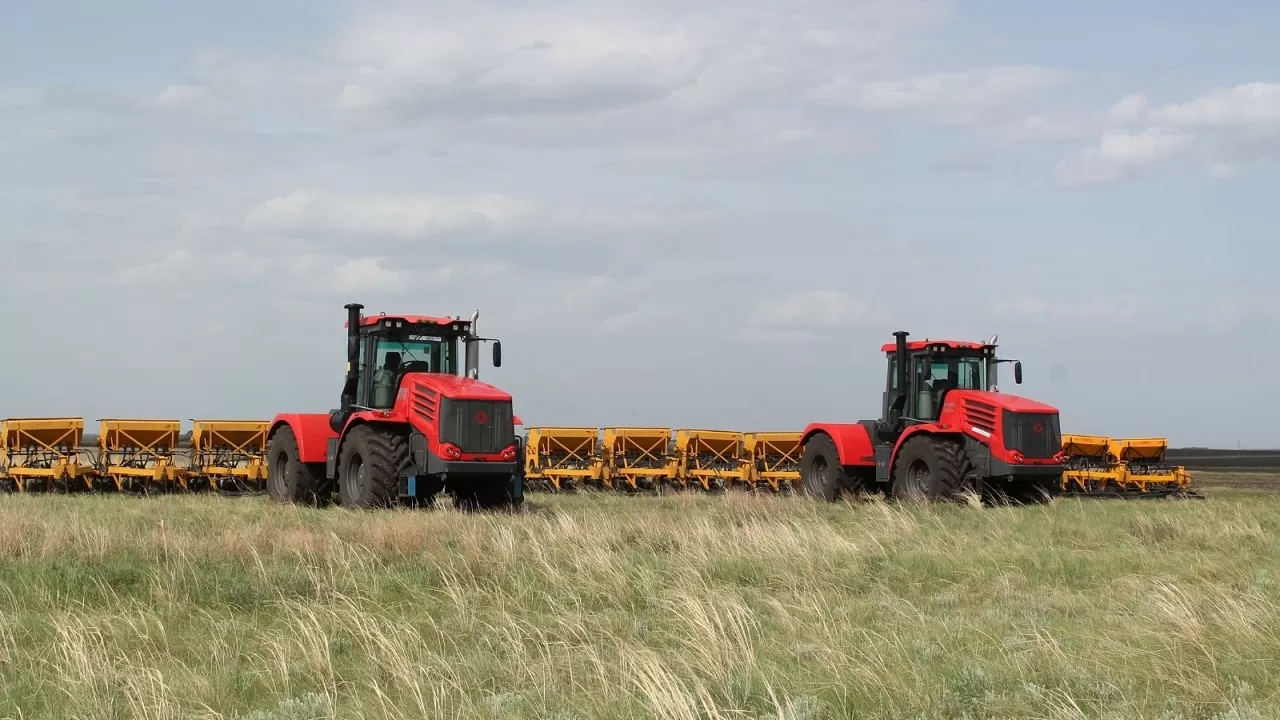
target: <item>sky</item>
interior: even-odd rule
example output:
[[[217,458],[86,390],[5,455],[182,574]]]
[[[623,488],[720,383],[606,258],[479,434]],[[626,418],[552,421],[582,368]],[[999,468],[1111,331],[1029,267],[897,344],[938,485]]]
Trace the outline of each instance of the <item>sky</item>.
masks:
[[[1280,50],[1272,40],[1278,4],[1082,0],[1065,5],[987,0],[724,0],[399,2],[42,0],[8,5],[0,36],[0,296],[5,306],[0,416],[268,418],[278,412],[323,412],[337,405],[344,367],[343,304],[361,301],[369,312],[480,315],[479,331],[503,339],[503,368],[482,367],[481,377],[508,390],[525,425],[632,425],[777,430],[878,416],[886,360],[879,349],[899,328],[917,336],[999,340],[1001,354],[1024,361],[1024,385],[1004,376],[1000,388],[1059,406],[1064,432],[1169,438],[1172,445],[1280,448],[1274,417],[1280,394],[1268,364],[1280,349],[1276,184],[1280,142]]]

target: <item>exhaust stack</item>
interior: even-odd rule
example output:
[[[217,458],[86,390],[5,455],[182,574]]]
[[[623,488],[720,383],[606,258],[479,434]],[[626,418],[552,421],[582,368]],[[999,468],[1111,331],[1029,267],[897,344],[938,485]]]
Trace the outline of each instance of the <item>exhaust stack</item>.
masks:
[[[465,342],[465,359],[464,364],[466,377],[474,378],[478,378],[479,362],[479,345],[477,327],[476,323],[479,315],[479,310],[477,309],[470,315],[470,336]]]
[[[900,418],[908,398],[908,359],[907,338],[909,333],[905,331],[896,331],[894,335],[896,339],[897,377],[898,391],[890,411],[890,422],[896,425]]]
[[[358,303],[351,303],[344,306],[348,313],[347,326],[347,366],[346,379],[341,400],[341,411],[349,411],[351,405],[355,403],[359,377],[359,339],[361,312],[364,306]]]

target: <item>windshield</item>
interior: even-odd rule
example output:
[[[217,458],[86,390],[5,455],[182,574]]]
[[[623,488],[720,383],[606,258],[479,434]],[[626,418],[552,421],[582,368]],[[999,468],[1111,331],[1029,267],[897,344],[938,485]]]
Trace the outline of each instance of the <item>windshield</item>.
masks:
[[[427,372],[456,374],[456,361],[453,355],[453,340],[443,336],[409,335],[401,339],[379,338],[376,343],[374,354],[379,369],[398,370],[402,372]]]
[[[944,389],[960,388],[981,390],[986,388],[986,369],[984,359],[977,357],[939,357],[935,356],[931,362],[929,372],[925,379],[931,389],[936,393]]]
[[[450,335],[405,334],[394,338],[383,335],[368,335],[361,338],[360,356],[361,360],[356,397],[365,398],[370,407],[385,409],[392,407],[401,381],[405,373],[438,373],[457,375],[456,347],[457,337]],[[373,363],[372,372],[366,364],[371,357]],[[369,346],[371,339],[374,343],[371,354]]]
[[[916,357],[914,362],[917,380],[915,404],[912,409],[914,418],[931,422],[938,418],[944,395],[950,389],[970,389],[983,390],[986,386],[986,363],[982,357],[971,355],[935,355],[930,358],[922,355]]]

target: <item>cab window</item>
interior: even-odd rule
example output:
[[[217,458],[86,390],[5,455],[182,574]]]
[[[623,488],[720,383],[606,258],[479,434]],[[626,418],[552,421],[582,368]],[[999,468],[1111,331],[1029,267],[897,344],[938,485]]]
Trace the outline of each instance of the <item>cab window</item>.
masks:
[[[928,380],[934,385],[941,387],[944,383],[947,388],[976,389],[984,389],[985,366],[980,358],[972,357],[938,359],[931,363]]]
[[[401,379],[405,373],[433,373],[456,374],[455,340],[449,337],[413,334],[395,338],[379,337],[374,340],[373,357],[375,364],[371,374],[371,393],[369,407],[381,409],[393,408]],[[362,369],[361,378],[366,377]]]

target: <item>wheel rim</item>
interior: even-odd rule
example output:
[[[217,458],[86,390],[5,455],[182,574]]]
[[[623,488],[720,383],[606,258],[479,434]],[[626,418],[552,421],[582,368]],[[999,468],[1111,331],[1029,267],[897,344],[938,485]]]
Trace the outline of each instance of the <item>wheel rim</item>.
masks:
[[[907,482],[909,490],[914,493],[925,493],[929,485],[930,477],[931,473],[927,463],[922,460],[915,460],[907,468]]]
[[[828,465],[824,457],[819,456],[814,458],[811,464],[809,480],[807,489],[813,494],[820,494],[822,489],[826,487],[827,481]]]
[[[290,463],[289,454],[282,450],[274,456],[268,479],[271,487],[279,496],[285,493],[287,473],[290,471]]]
[[[365,465],[361,454],[355,453],[347,464],[344,480],[344,486],[349,487],[351,491],[350,494],[353,497],[358,497],[362,495],[365,487],[366,481]]]

